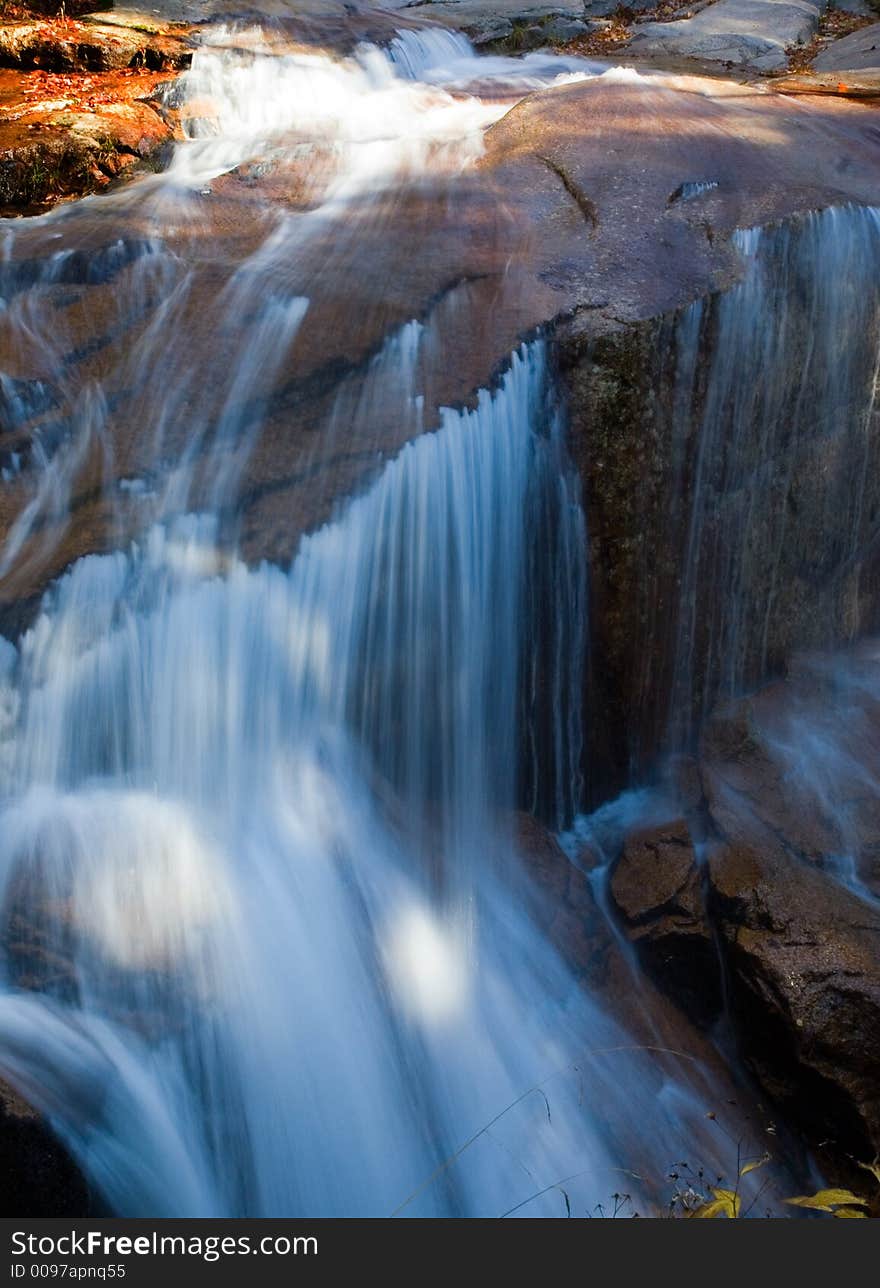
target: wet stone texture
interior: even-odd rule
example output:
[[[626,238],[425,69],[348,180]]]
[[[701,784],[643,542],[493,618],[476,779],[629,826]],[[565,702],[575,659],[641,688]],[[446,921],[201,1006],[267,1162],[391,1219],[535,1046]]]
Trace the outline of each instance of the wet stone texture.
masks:
[[[0,1081],[0,1205],[5,1216],[49,1217],[82,1216],[93,1210],[88,1188],[78,1169],[41,1117],[7,1083]]]

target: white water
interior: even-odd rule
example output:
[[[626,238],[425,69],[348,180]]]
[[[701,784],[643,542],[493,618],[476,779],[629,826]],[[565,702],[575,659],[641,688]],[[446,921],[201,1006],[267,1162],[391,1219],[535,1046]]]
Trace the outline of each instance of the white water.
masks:
[[[388,52],[394,67],[402,74],[415,81],[459,89],[476,85],[491,86],[508,92],[519,93],[604,72],[602,65],[574,56],[559,55],[547,50],[531,52],[519,57],[492,55],[477,58],[470,42],[463,34],[439,28],[403,31],[391,42]]]
[[[133,273],[134,286],[161,299],[139,351],[120,358],[124,381],[152,392],[132,407],[152,472],[123,489],[149,518],[131,547],[79,560],[47,594],[32,629],[0,655],[0,900],[11,928],[0,1005],[0,1071],[50,1117],[110,1209],[134,1215],[446,1214],[564,1214],[559,1190],[529,1198],[561,1180],[580,1213],[620,1188],[620,1168],[650,1165],[656,1178],[699,1128],[706,1107],[684,1078],[672,1080],[599,1012],[537,929],[509,817],[519,799],[539,800],[550,817],[570,814],[577,800],[585,542],[577,492],[567,469],[540,342],[515,353],[497,389],[405,447],[333,521],[303,540],[290,567],[246,565],[222,529],[261,429],[259,396],[310,321],[311,298],[278,274],[300,260],[320,221],[336,221],[382,188],[467,166],[480,151],[480,132],[504,107],[429,85],[436,42],[402,38],[393,58],[364,47],[351,58],[233,51],[222,32],[184,80],[188,95],[214,103],[213,125],[196,127],[168,173],[106,202],[142,203],[156,231]],[[301,218],[283,218],[217,302],[217,316],[249,320],[232,367],[182,373],[174,365],[190,274],[161,240],[164,227],[195,216],[200,186],[245,160],[300,146],[329,145],[337,162],[318,208]],[[10,567],[42,518],[59,516],[81,467],[76,433],[33,473],[35,502],[4,553]],[[424,400],[417,376],[421,329],[411,322],[377,356],[405,424],[418,425]],[[63,353],[36,296],[15,305],[6,323]],[[81,424],[101,444],[101,390],[91,385]],[[192,514],[192,481],[200,462],[209,477],[209,510]],[[74,216],[45,219],[47,237],[75,235]],[[476,64],[460,41],[439,53]],[[68,248],[49,263],[59,281]],[[185,448],[168,449],[184,422]]]
[[[337,153],[339,192],[348,195],[425,170],[459,170],[480,155],[482,131],[510,108],[511,98],[537,88],[603,73],[602,65],[576,58],[536,54],[524,58],[477,58],[465,36],[438,28],[401,32],[386,50],[363,43],[347,58],[336,59],[302,50],[269,54],[259,29],[242,32],[219,28],[195,55],[191,66],[174,88],[196,104],[207,103],[214,109],[205,117],[193,116],[187,126],[192,142],[179,148],[167,179],[199,186],[292,134],[314,142],[330,142]]]

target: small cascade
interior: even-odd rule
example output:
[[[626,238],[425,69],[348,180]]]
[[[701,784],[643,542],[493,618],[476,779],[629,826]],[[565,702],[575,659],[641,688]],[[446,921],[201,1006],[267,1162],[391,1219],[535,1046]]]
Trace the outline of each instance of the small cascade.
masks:
[[[871,533],[878,497],[865,494],[874,476],[874,415],[880,365],[880,209],[848,206],[811,214],[780,226],[740,231],[733,240],[746,265],[742,281],[730,291],[691,306],[677,322],[673,399],[682,451],[678,484],[687,504],[671,718],[673,747],[686,741],[700,715],[718,698],[754,685],[798,648],[828,646],[877,625],[859,620],[859,577],[830,577],[830,570],[844,567]],[[800,583],[823,587],[824,612],[805,618],[797,607]],[[810,529],[800,518],[805,509],[815,516]]]
[[[388,47],[388,56],[398,74],[416,81],[431,81],[437,69],[460,63],[464,60],[476,60],[477,55],[471,42],[463,33],[439,27],[400,30]]]
[[[638,73],[625,69],[609,69],[605,64],[545,49],[518,56],[477,54],[471,42],[461,33],[438,27],[400,30],[388,47],[387,55],[397,74],[423,83],[458,91],[469,89],[491,97],[515,98],[530,90],[602,75],[638,77]]]

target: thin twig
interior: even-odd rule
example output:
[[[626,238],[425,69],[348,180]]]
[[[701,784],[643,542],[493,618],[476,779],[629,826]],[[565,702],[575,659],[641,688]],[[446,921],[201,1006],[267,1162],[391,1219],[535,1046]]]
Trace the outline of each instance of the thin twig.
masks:
[[[535,1093],[543,1094],[542,1088],[549,1081],[563,1074],[577,1069],[577,1065],[567,1065],[558,1069],[525,1091],[476,1132],[455,1151],[440,1163],[429,1176],[398,1205],[390,1214],[392,1218],[398,1215],[413,1201],[424,1193],[435,1181],[459,1159],[464,1152],[511,1110]],[[583,1056],[589,1058],[628,1051],[640,1051],[664,1054],[699,1063],[695,1057],[683,1052],[659,1046],[634,1044],[625,1044],[619,1046],[583,1052]],[[549,1117],[549,1105],[544,1097]]]
[[[556,1182],[533,1194],[518,1204],[504,1212],[499,1219],[503,1219],[545,1194],[560,1187],[568,1182],[588,1174],[591,1169],[587,1169],[578,1173],[562,1178]]]

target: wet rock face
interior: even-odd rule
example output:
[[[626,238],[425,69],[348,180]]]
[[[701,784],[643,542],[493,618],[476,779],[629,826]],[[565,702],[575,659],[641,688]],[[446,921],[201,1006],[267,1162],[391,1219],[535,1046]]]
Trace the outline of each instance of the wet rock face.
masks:
[[[682,820],[631,834],[612,870],[609,893],[621,927],[655,984],[702,1028],[726,1013],[746,1064],[785,1121],[803,1131],[832,1175],[846,1175],[847,1159],[871,1160],[880,1145],[880,956],[877,951],[880,911],[800,854],[806,824],[777,810],[773,826],[754,831],[751,805],[760,798],[759,772],[748,800],[743,793],[723,814],[716,813],[709,788],[712,833],[704,866],[697,863],[687,824]],[[742,744],[713,735],[713,768],[703,767],[704,776],[739,773]],[[770,778],[765,812],[773,808],[778,781]]]
[[[5,1216],[49,1217],[82,1216],[92,1210],[89,1190],[83,1177],[63,1147],[55,1138],[42,1118],[7,1084],[0,1079],[0,1206]]]
[[[646,969],[693,1019],[704,1025],[715,1019],[721,1008],[721,989],[718,957],[704,903],[702,878],[686,822],[681,818],[663,826],[637,831],[628,837],[611,873],[610,894],[626,936],[635,947]]]
[[[532,227],[542,230],[529,247],[533,275],[568,301],[569,316],[556,327],[558,364],[569,407],[571,452],[582,479],[590,546],[591,640],[586,756],[596,803],[651,767],[670,744],[682,746],[721,693],[749,687],[780,671],[795,647],[827,647],[873,630],[878,621],[876,515],[880,512],[878,440],[862,423],[876,348],[876,300],[842,284],[866,280],[856,232],[851,265],[832,270],[827,248],[846,242],[845,227],[816,228],[805,212],[847,202],[880,203],[880,154],[871,109],[833,100],[797,104],[763,90],[702,80],[619,74],[529,97],[488,132],[487,161],[507,202],[528,200]],[[844,308],[867,309],[862,325],[828,328],[821,358],[811,363],[812,316],[831,317],[835,289]],[[770,227],[757,271],[735,229]],[[826,265],[828,289],[810,286],[809,261]],[[855,149],[856,139],[879,163],[869,179]],[[750,352],[750,337],[773,336],[766,353]],[[772,264],[786,264],[787,290],[774,278]],[[848,335],[852,353],[840,352],[839,335]]]
[[[847,1154],[866,1162],[880,1149],[880,924],[878,910],[828,880],[819,870],[786,855],[770,855],[735,845],[721,845],[709,859],[713,916],[723,944],[733,1016],[744,1054],[762,1085],[787,1114],[838,1157]]]
[[[514,833],[519,853],[524,860],[529,876],[540,896],[535,915],[551,941],[580,977],[595,981],[604,974],[611,945],[608,929],[584,872],[572,863],[549,831],[530,815],[521,812],[514,819]]]
[[[745,690],[780,672],[799,648],[829,648],[878,629],[880,558],[875,536],[880,503],[880,437],[866,426],[867,384],[861,402],[841,371],[832,409],[822,394],[805,398],[800,371],[773,370],[766,383],[790,381],[791,394],[800,399],[800,413],[760,408],[735,424],[716,411],[721,346],[717,339],[717,310],[709,307],[692,350],[692,376],[682,397],[682,334],[692,323],[692,316],[652,323],[596,340],[587,356],[564,372],[570,391],[574,456],[582,474],[591,547],[591,614],[593,655],[587,702],[593,747],[589,763],[610,767],[611,783],[594,780],[597,793],[624,780],[632,768],[646,772],[662,752],[688,745],[699,722],[722,694]]]
[[[715,711],[702,732],[700,762],[706,806],[713,828],[736,846],[803,860],[868,896],[880,896],[880,677],[877,643],[869,640],[839,656],[815,655],[796,658],[786,677],[748,696],[724,704]]]
[[[847,1159],[870,1160],[880,1147],[880,910],[876,897],[880,806],[880,648],[869,640],[844,654],[799,656],[784,679],[719,708],[707,722],[700,740],[697,786],[690,762],[685,771],[690,826],[699,826],[706,858],[697,864],[688,823],[681,820],[630,835],[611,872],[610,895],[622,929],[656,984],[694,1020],[705,1025],[726,1010],[747,1066],[786,1120],[802,1129],[831,1175],[846,1176]]]

